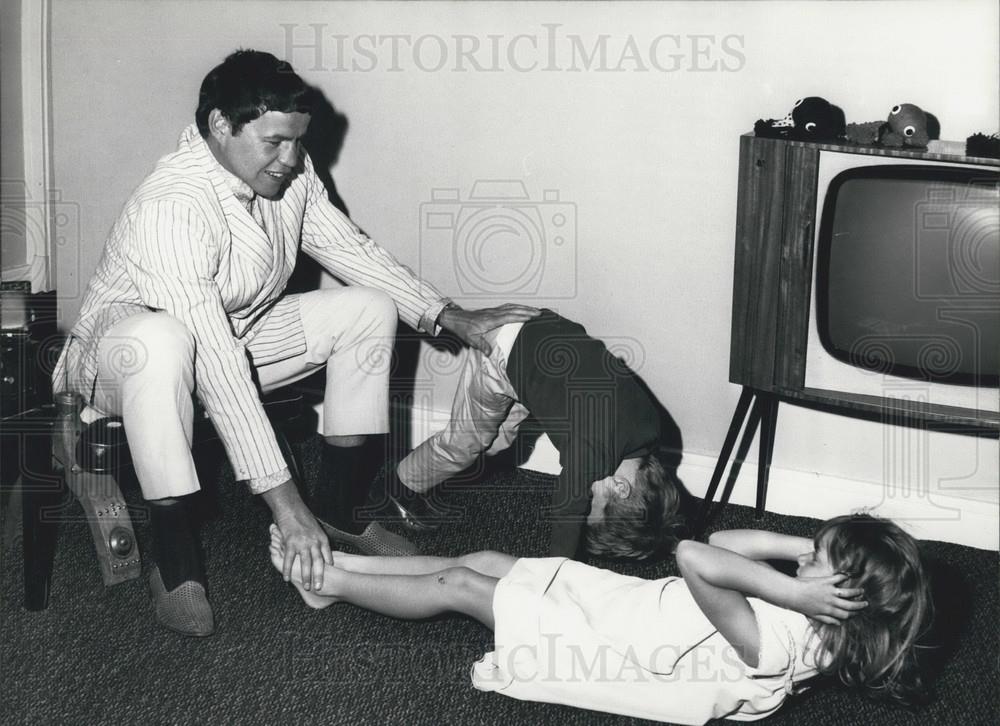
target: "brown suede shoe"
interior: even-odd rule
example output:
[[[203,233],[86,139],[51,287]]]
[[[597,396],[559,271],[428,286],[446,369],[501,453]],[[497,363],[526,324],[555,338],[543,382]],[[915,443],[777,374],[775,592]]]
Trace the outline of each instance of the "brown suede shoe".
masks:
[[[339,544],[345,544],[353,546],[366,555],[399,556],[409,556],[419,554],[419,549],[412,543],[403,537],[387,530],[377,523],[373,522],[369,524],[361,534],[355,535],[336,528],[321,519],[317,518],[330,540]]]
[[[205,637],[214,634],[214,616],[203,585],[193,580],[186,581],[169,592],[166,592],[158,567],[154,566],[149,577],[149,586],[155,609],[155,617],[159,624],[179,634],[195,637]]]

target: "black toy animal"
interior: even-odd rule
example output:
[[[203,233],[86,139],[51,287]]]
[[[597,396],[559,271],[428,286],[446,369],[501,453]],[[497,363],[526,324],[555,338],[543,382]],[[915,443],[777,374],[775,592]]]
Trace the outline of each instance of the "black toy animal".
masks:
[[[798,100],[789,114],[783,119],[759,119],[754,126],[755,135],[761,137],[805,141],[827,141],[832,142],[844,140],[846,131],[845,116],[843,110],[821,97],[811,96]]]
[[[968,137],[966,141],[966,155],[976,157],[1000,158],[1000,135],[995,133],[991,135],[987,135],[981,132],[977,132]]]

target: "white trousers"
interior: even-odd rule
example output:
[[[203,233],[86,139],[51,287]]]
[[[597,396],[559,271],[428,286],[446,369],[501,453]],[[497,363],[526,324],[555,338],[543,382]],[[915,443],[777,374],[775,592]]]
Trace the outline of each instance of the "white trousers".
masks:
[[[191,451],[192,442],[195,341],[189,330],[176,318],[160,311],[133,315],[109,329],[98,349],[99,371],[91,410],[84,413],[84,421],[107,415],[121,416],[136,472],[145,500],[178,497],[200,490]],[[261,389],[265,393],[310,375],[319,367],[326,365],[322,435],[339,436],[387,433],[389,429],[388,398],[391,347],[397,323],[396,307],[389,297],[378,290],[350,286],[315,291],[297,295],[307,347],[306,352],[278,362],[255,367]],[[121,364],[121,340],[137,340],[147,362],[137,370]],[[273,341],[276,336],[264,319],[259,335]]]
[[[519,426],[529,414],[528,409],[520,403],[507,375],[506,368],[511,348],[524,323],[506,324],[488,336],[492,344],[492,352],[488,357],[475,349],[469,349],[453,401],[450,420],[446,427],[421,444],[398,464],[397,473],[401,481],[417,493],[424,493],[474,464],[480,455],[497,453],[510,446],[516,435]]]

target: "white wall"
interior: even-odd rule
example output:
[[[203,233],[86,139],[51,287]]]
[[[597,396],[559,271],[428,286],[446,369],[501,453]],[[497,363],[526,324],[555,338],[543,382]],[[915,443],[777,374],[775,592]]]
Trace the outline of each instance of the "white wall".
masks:
[[[575,255],[545,270],[538,300],[584,323],[594,335],[616,339],[681,426],[686,454],[685,482],[698,493],[707,485],[707,465],[721,446],[739,390],[727,381],[738,139],[760,117],[782,117],[798,97],[820,94],[842,107],[849,121],[883,120],[896,102],[915,102],[939,116],[944,138],[961,139],[976,131],[995,132],[998,114],[998,22],[996,2],[574,3],[110,2],[55,0],[53,11],[55,170],[62,197],[80,204],[79,244],[60,249],[59,278],[66,320],[72,317],[106,234],[126,197],[191,119],[203,73],[238,45],[286,56],[307,80],[321,87],[350,124],[334,177],[355,221],[424,276],[472,307],[508,298],[459,294],[447,235],[422,236],[420,209],[438,187],[468,191],[477,179],[521,179],[534,200],[550,189],[576,209]],[[883,497],[888,483],[904,480],[913,499],[938,512],[928,492],[972,501],[977,512],[997,509],[997,443],[943,435],[885,433],[879,425],[783,406],[779,414],[772,501],[785,510],[807,512],[825,482],[851,482],[837,507]],[[426,404],[446,411],[455,379],[435,374]],[[574,38],[587,50],[604,41],[606,61],[574,57]],[[516,262],[486,253],[492,268],[509,273]],[[752,497],[752,475],[738,483],[736,500]],[[455,54],[478,43],[474,61]],[[932,524],[923,536],[952,536]],[[436,71],[443,43],[447,61]],[[562,296],[571,281],[577,293]]]
[[[0,7],[0,146],[2,150],[0,157],[0,213],[4,217],[0,231],[0,266],[4,278],[26,279],[27,239],[24,227],[25,182],[22,132],[21,67],[21,8],[18,2],[5,2]]]

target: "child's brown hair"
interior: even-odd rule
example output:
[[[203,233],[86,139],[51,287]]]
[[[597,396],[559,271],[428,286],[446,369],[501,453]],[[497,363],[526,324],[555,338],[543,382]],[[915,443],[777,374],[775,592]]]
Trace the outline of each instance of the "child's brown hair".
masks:
[[[677,531],[683,522],[678,513],[680,499],[679,484],[663,464],[656,452],[642,456],[629,496],[623,499],[611,497],[606,504],[602,521],[586,528],[586,548],[589,553],[600,556],[639,559],[645,559],[658,553],[667,552],[677,543]]]
[[[917,658],[918,640],[929,627],[934,613],[928,580],[916,541],[893,522],[864,514],[839,516],[824,523],[814,537],[817,548],[825,548],[831,565],[849,577],[841,585],[848,588],[862,588],[867,607],[837,626],[819,625],[817,630],[824,656],[821,660],[821,672],[836,675],[847,685],[862,687],[874,696],[882,696],[906,704],[922,701],[926,695]]]

